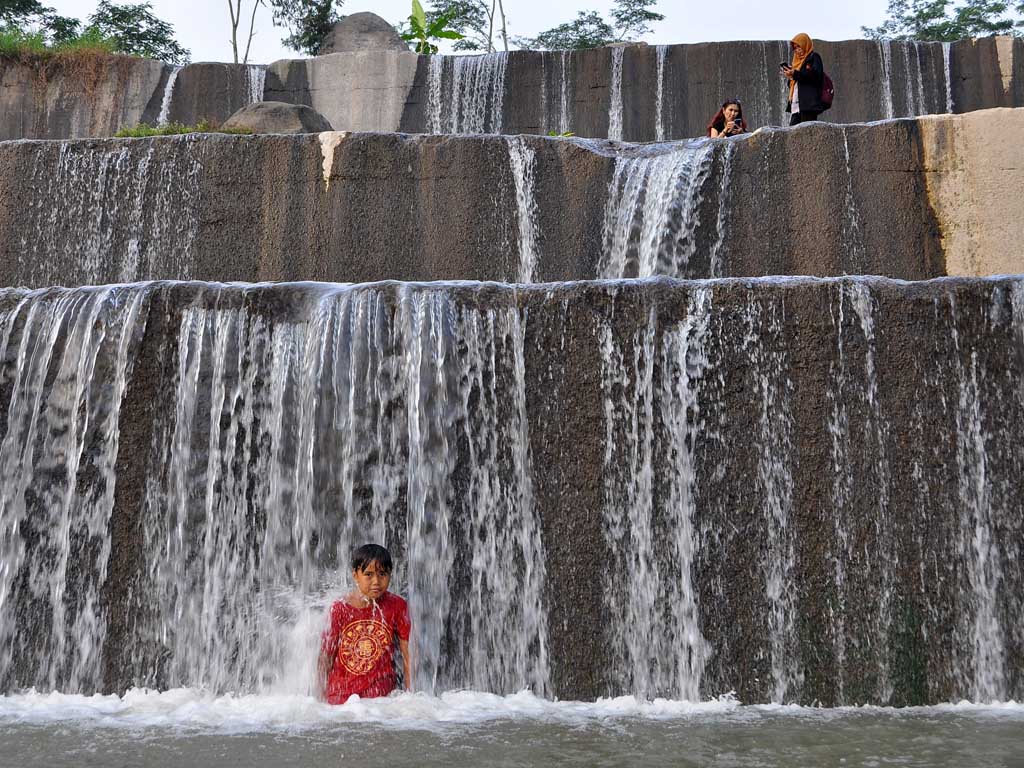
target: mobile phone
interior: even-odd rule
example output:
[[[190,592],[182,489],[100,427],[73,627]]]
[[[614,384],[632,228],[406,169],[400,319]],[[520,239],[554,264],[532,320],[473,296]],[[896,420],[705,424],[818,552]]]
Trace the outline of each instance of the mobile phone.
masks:
[[[789,66],[789,63],[787,62],[780,62],[779,67],[781,68],[785,68]]]

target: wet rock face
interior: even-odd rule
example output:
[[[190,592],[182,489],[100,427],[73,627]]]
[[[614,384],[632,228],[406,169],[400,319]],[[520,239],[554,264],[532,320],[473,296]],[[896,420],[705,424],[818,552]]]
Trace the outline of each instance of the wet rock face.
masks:
[[[393,27],[385,20],[373,12],[359,12],[347,16],[337,23],[321,44],[318,55],[364,51],[408,51],[408,46]]]
[[[258,134],[298,134],[319,133],[334,130],[324,117],[309,107],[275,102],[259,102],[242,108],[222,124],[225,129],[238,128],[246,129]]]
[[[819,124],[764,132],[736,140],[648,147],[542,137],[461,137],[364,134],[317,136],[195,136],[149,140],[0,144],[0,283],[12,285],[93,284],[151,279],[372,281],[452,279],[542,281],[663,275],[678,277],[875,274],[915,280],[947,274],[996,274],[1024,270],[1018,244],[1024,237],[1011,190],[1022,184],[1020,174],[986,138],[993,119],[1011,146],[1024,139],[1024,110],[841,127]],[[255,131],[294,130],[292,123],[253,122]]]
[[[0,489],[10,521],[0,536],[6,570],[0,584],[0,690],[31,686],[68,692],[187,685],[242,692],[258,690],[287,659],[291,604],[281,587],[312,595],[353,541],[384,540],[396,555],[395,591],[417,584],[412,605],[422,663],[442,688],[471,687],[512,693],[526,686],[567,700],[624,694],[705,698],[733,691],[744,702],[920,704],[1024,696],[1024,557],[1019,500],[1024,490],[1024,454],[1016,437],[1024,427],[1024,285],[1017,279],[900,282],[845,277],[831,280],[587,283],[552,286],[227,286],[160,284],[43,292],[0,291],[0,413],[5,415],[0,468],[14,479]],[[69,590],[56,594],[31,588],[65,566]]]

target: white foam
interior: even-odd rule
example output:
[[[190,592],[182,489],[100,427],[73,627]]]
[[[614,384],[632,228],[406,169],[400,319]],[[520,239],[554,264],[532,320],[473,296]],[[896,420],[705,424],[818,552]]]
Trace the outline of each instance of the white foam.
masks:
[[[526,691],[506,696],[468,691],[447,692],[436,697],[420,693],[403,693],[377,699],[353,699],[341,706],[328,705],[305,695],[211,695],[198,689],[177,689],[161,692],[135,688],[120,696],[30,692],[0,697],[0,724],[44,724],[56,722],[79,722],[95,727],[141,727],[190,728],[231,733],[285,729],[302,730],[346,723],[372,723],[400,729],[430,729],[447,725],[469,725],[503,720],[555,722],[571,725],[621,719],[673,720],[696,715],[709,716],[728,714],[740,707],[732,696],[699,703],[659,699],[648,701],[626,696],[589,702],[562,702],[543,699]]]

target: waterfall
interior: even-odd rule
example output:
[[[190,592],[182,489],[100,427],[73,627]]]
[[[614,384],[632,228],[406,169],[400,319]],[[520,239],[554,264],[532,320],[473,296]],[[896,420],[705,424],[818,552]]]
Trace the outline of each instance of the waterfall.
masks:
[[[889,504],[890,470],[887,449],[888,423],[882,412],[875,361],[875,325],[872,295],[864,282],[843,283],[834,307],[838,355],[831,374],[833,383],[828,392],[830,407],[828,430],[830,434],[833,475],[832,488],[835,544],[833,563],[838,605],[834,607],[834,643],[841,696],[849,662],[847,642],[849,613],[846,601],[868,589],[876,596],[874,614],[856,617],[866,623],[866,631],[856,651],[878,668],[873,697],[886,703],[892,696],[889,633],[892,622],[892,595],[894,587],[894,569],[899,557],[898,551],[863,552],[857,545],[857,527],[866,524],[853,518],[852,508],[857,491],[857,461],[870,462],[866,468],[874,492],[874,513],[870,523],[875,538],[883,546],[893,547]],[[850,336],[857,330],[863,343],[862,360],[852,359]],[[856,568],[858,578],[867,580],[868,584],[851,585],[850,567]],[[851,330],[846,307],[851,309],[856,330]],[[855,373],[857,364],[863,367]]]
[[[262,65],[246,65],[246,80],[248,88],[248,103],[251,104],[262,102],[264,94],[267,67]]]
[[[667,45],[658,45],[656,49],[657,53],[656,105],[655,116],[655,137],[656,141],[665,141],[665,124],[663,112],[664,98],[664,83],[665,65],[669,48]]]
[[[952,43],[948,42],[942,42],[945,87],[945,108],[947,114],[952,114],[954,110],[954,105],[952,93],[951,59]]]
[[[466,133],[502,133],[507,53],[499,52],[484,55],[470,56],[430,56],[428,79],[428,123],[430,132],[451,134]]]
[[[506,139],[515,189],[519,235],[519,268],[517,280],[521,283],[534,283],[534,274],[539,257],[538,248],[538,236],[537,205],[534,190],[535,153],[524,137],[519,136]]]
[[[726,144],[722,154],[721,170],[719,175],[718,202],[718,212],[716,222],[716,237],[709,256],[709,269],[708,276],[712,278],[722,277],[724,273],[723,260],[723,252],[725,248],[728,228],[727,223],[732,184],[731,174],[733,158],[737,147],[734,141]]]
[[[183,67],[179,66],[174,66],[171,71],[166,83],[159,114],[157,122],[159,126],[167,125],[170,119],[170,115],[175,84],[178,76]]]
[[[989,465],[992,449],[987,443],[994,438],[986,429],[984,382],[977,350],[962,347],[956,321],[958,312],[955,303],[951,301],[952,329],[958,386],[958,398],[955,409],[957,438],[956,449],[957,481],[962,511],[960,518],[959,553],[968,565],[967,576],[969,591],[967,601],[974,607],[974,615],[962,634],[968,636],[971,648],[970,695],[972,700],[986,702],[1006,700],[1007,696],[1007,652],[999,598],[1003,577],[1002,560],[997,542],[995,514],[999,507]],[[1013,298],[1019,299],[1020,291],[1018,287]],[[1015,499],[1012,505],[1017,506],[1020,499]]]
[[[109,530],[114,501],[120,408],[130,370],[130,350],[140,331],[137,321],[145,299],[144,293],[105,288],[73,291],[0,291],[5,309],[0,315],[0,357],[4,362],[3,385],[11,388],[0,459],[0,687],[37,686],[41,688],[91,692],[101,684],[106,627],[104,590],[111,549]]]
[[[842,129],[845,172],[846,180],[843,219],[843,242],[848,244],[849,263],[852,267],[849,272],[863,275],[865,266],[866,254],[862,228],[856,198],[853,192],[853,179],[847,129],[844,125]]]
[[[33,208],[24,212],[20,255],[35,285],[84,285],[130,281],[171,273],[187,279],[193,271],[191,252],[199,227],[201,153],[203,144],[192,135],[133,142],[94,144],[79,142],[50,142],[37,153],[30,177],[42,200],[60,201],[60,205]],[[60,270],[52,264],[52,256],[63,253]],[[78,268],[69,274],[67,264],[74,264]]]
[[[572,51],[564,50],[560,52],[560,91],[559,95],[560,107],[559,134],[566,134],[571,132],[571,115],[570,111],[571,91],[570,68]]]
[[[882,81],[880,85],[880,92],[882,100],[882,117],[889,119],[895,118],[892,89],[892,62],[891,41],[887,39],[878,42],[881,67]]]
[[[607,608],[611,618],[611,657],[621,661],[614,670],[617,689],[643,696],[669,696],[697,701],[708,650],[700,629],[697,595],[692,579],[698,541],[693,519],[696,511],[696,461],[693,437],[701,422],[698,389],[708,359],[704,344],[710,310],[711,291],[704,289],[693,292],[684,322],[665,330],[660,339],[653,307],[646,322],[630,340],[618,340],[610,326],[601,328],[602,376],[606,428],[604,529],[611,561],[604,587]],[[664,455],[674,457],[663,470],[664,498],[660,504],[655,489],[655,460]],[[660,516],[665,515],[665,533],[658,534]]]
[[[642,277],[658,274],[683,277],[689,260],[696,250],[695,234],[700,221],[698,208],[703,199],[703,187],[710,173],[713,155],[712,144],[704,140],[698,140],[665,152],[618,157],[608,192],[603,229],[603,251],[598,271],[602,277],[623,277],[634,274]]]
[[[609,91],[609,123],[607,139],[621,141],[623,137],[623,109],[622,74],[624,47],[616,46],[611,49],[611,71]]]
[[[236,288],[203,287],[181,308],[176,344],[163,350],[162,370],[175,371],[166,408],[156,415],[137,544],[144,572],[127,590],[131,634],[124,649],[128,679],[139,686],[198,686],[218,691],[308,691],[312,669],[294,661],[314,659],[325,601],[345,587],[349,548],[367,540],[382,541],[400,556],[395,589],[409,595],[423,688],[463,686],[511,693],[528,685],[543,694],[547,684],[544,552],[535,510],[525,406],[524,322],[514,307],[463,308],[439,291],[406,288],[305,290],[287,320],[272,322]],[[108,288],[5,293],[0,299],[0,353],[11,395],[0,456],[2,506],[0,510],[0,685],[91,691],[102,680],[114,490],[120,411],[151,291],[147,285]],[[455,572],[464,588],[456,603],[448,597]]]
[[[928,113],[926,96],[924,90],[922,68],[920,54],[920,43],[916,41],[909,41],[902,44],[905,72],[906,97],[907,101],[906,116],[916,116]],[[910,59],[913,52],[913,65]]]

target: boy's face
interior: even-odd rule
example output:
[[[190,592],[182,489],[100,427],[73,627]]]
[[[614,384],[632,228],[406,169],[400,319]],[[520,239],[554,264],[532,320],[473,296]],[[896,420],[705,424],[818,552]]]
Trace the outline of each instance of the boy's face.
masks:
[[[390,573],[385,572],[377,561],[373,561],[363,570],[354,569],[352,573],[355,582],[361,594],[369,600],[377,600],[387,591],[390,580]]]

